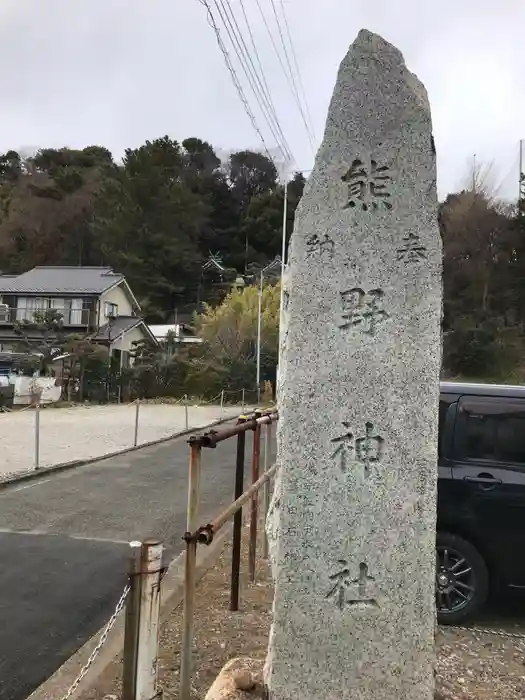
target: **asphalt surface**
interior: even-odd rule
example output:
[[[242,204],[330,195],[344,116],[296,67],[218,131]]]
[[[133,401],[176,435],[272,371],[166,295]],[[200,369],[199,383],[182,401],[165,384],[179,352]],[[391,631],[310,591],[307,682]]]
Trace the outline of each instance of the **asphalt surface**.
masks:
[[[182,535],[185,529],[188,456],[186,437],[169,442],[9,488],[0,493],[0,700],[24,700],[101,627],[113,611],[126,581],[129,541],[154,536],[163,538],[170,560],[182,551]],[[234,437],[203,453],[200,510],[203,523],[210,519],[232,500],[234,478],[236,441]],[[248,432],[246,443],[246,480],[249,472],[252,441]]]

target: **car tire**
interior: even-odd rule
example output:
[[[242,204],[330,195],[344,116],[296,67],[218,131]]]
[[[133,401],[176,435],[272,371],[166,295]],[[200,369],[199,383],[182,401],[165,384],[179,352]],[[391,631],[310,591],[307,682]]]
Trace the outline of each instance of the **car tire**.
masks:
[[[482,557],[474,546],[466,540],[459,536],[448,532],[438,532],[436,540],[436,603],[438,623],[442,625],[457,625],[473,615],[484,605],[488,596],[489,582],[489,575],[487,567]]]

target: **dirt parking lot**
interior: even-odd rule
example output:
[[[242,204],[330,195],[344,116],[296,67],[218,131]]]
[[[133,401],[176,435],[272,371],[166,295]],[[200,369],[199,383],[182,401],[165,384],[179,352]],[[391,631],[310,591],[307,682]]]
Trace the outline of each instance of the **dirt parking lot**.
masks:
[[[40,415],[39,466],[44,467],[71,461],[98,457],[134,445],[136,404],[129,405],[83,406],[68,408],[41,408]],[[34,408],[10,413],[0,413],[0,444],[2,448],[2,457],[0,461],[0,479],[9,475],[35,469],[35,439],[36,417]],[[185,429],[186,423],[185,407],[166,404],[140,404],[139,415],[138,444],[144,443],[173,435]],[[188,427],[200,428],[224,417],[236,417],[240,411],[239,407],[206,406],[188,406]]]
[[[248,531],[246,527],[244,534],[241,604],[238,612],[233,613],[228,610],[231,548],[228,543],[219,560],[198,584],[197,591],[193,649],[194,673],[192,681],[191,700],[202,700],[216,676],[227,661],[238,656],[247,656],[262,662],[265,657],[271,620],[273,588],[269,567],[263,560],[259,561],[256,584],[251,584],[247,579],[247,551]],[[501,630],[515,635],[525,634],[525,601],[521,599],[490,605],[487,612],[474,622],[488,631],[479,632],[472,628],[461,630],[446,628],[439,629],[436,636],[436,668],[438,695],[439,700],[522,700],[525,696],[525,640],[490,633]],[[164,700],[179,700],[179,669],[183,622],[181,605],[163,621],[160,634],[159,678]],[[119,659],[112,663],[95,685],[80,696],[80,700],[113,700],[120,697],[122,666]],[[254,700],[258,700],[259,695],[254,693]]]

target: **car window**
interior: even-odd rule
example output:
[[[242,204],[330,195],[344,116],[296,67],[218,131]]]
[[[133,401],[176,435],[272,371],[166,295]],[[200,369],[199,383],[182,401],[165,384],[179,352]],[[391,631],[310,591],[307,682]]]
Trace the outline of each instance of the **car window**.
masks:
[[[517,399],[508,401],[501,399],[485,399],[481,398],[469,399],[462,398],[460,402],[461,426],[461,439],[457,443],[456,450],[457,456],[467,460],[486,460],[525,465],[525,403]]]
[[[440,459],[442,456],[442,445],[444,437],[444,429],[447,412],[449,407],[449,403],[443,400],[440,400],[439,405],[439,428],[438,451],[438,455]]]

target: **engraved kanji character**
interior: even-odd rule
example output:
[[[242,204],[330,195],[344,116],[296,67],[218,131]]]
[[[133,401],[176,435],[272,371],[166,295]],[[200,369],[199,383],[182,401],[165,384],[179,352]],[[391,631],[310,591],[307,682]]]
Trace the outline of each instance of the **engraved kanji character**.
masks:
[[[348,202],[344,208],[353,208],[360,205],[363,211],[367,211],[370,207],[377,209],[379,204],[383,204],[388,209],[392,209],[392,204],[387,200],[392,196],[387,188],[387,182],[391,179],[389,173],[389,169],[387,165],[378,166],[377,160],[371,159],[369,171],[361,159],[355,158],[349,169],[341,178],[348,186]]]
[[[353,438],[353,434],[349,431],[343,435],[332,439],[331,443],[339,443],[338,447],[334,451],[331,456],[332,459],[336,459],[339,457],[340,461],[341,471],[345,472],[347,453],[354,451]],[[342,424],[346,429],[350,428],[350,424],[344,421]]]
[[[379,323],[388,318],[388,314],[380,307],[384,294],[381,289],[374,289],[367,293],[363,290],[359,288],[354,288],[340,293],[343,310],[342,317],[343,323],[340,324],[340,328],[359,327],[366,333],[373,336]]]
[[[323,238],[320,238],[317,233],[313,233],[306,241],[307,256],[316,252],[320,252],[321,257],[326,256],[332,258],[334,247],[334,243],[327,233],[324,234]]]
[[[425,247],[421,244],[419,236],[413,233],[408,233],[403,239],[404,244],[397,250],[397,260],[402,260],[409,263],[412,262],[417,262],[423,259],[427,258],[427,252]]]

